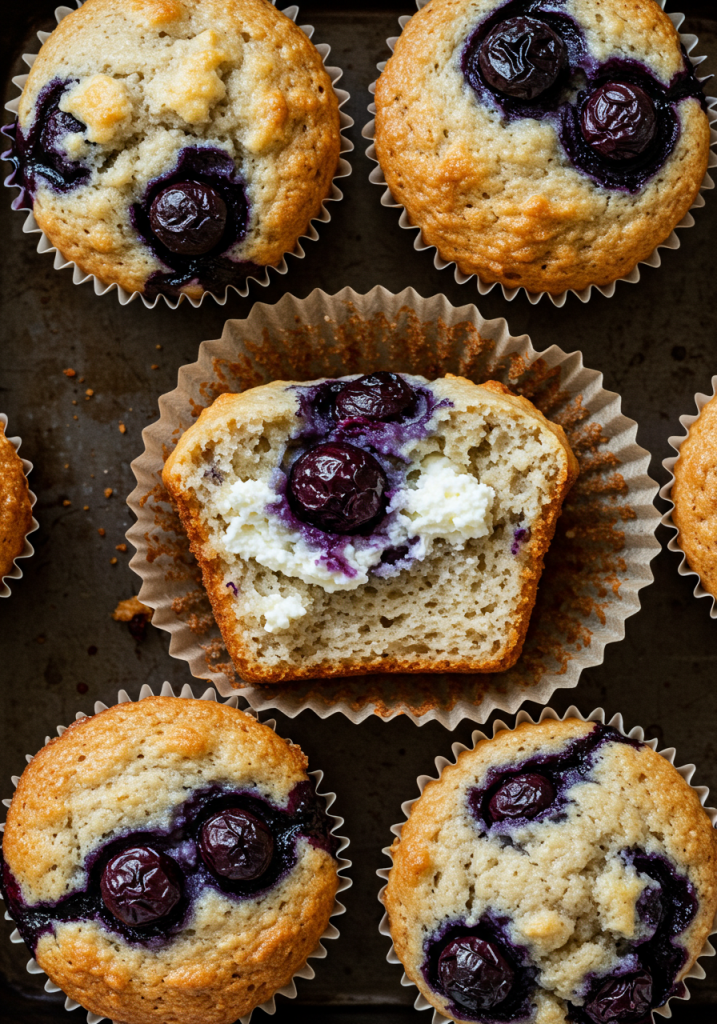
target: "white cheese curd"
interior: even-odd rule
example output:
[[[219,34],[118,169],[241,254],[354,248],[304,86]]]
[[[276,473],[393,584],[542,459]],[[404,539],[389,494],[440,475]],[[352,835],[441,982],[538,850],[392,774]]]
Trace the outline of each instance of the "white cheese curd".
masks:
[[[279,594],[271,594],[259,602],[259,611],[265,618],[264,630],[271,633],[287,629],[293,620],[303,617],[307,614],[307,609],[298,594],[291,594],[283,597]]]
[[[415,485],[399,489],[391,501],[387,531],[361,540],[358,546],[348,540],[340,549],[340,557],[356,575],[329,569],[322,559],[326,551],[309,545],[301,533],[287,527],[275,513],[266,510],[278,497],[268,481],[246,480],[224,485],[216,505],[224,522],[220,526],[219,544],[226,552],[255,561],[273,571],[319,586],[330,593],[340,590],[354,590],[368,582],[370,569],[378,564],[384,549],[403,545],[417,537],[410,552],[413,558],[423,558],[430,550],[435,539],[441,538],[452,545],[462,547],[467,540],[488,536],[493,528],[491,509],[495,494],[492,487],[482,484],[444,456],[430,455],[422,465]],[[288,619],[305,615],[305,609],[298,610],[299,598],[276,598],[277,604],[260,609],[266,617],[268,632],[288,627]]]

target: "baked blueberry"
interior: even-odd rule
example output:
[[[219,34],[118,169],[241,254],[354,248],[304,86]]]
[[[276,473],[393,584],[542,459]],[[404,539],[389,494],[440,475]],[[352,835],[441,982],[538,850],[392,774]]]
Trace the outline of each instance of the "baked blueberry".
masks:
[[[184,255],[199,255],[207,253],[220,242],[227,222],[227,206],[222,197],[216,190],[205,184],[197,181],[187,181],[170,185],[158,193],[150,207],[150,222],[152,230],[159,242],[173,253]]]
[[[181,873],[177,864],[169,857],[147,846],[133,846],[112,856],[105,866],[101,876],[100,885],[103,902],[109,911],[124,924],[133,927],[148,925],[168,916],[182,897]]]
[[[494,823],[508,819],[526,818],[532,819],[551,804],[555,797],[554,787],[547,777],[534,773],[527,773],[511,777],[501,785],[491,798],[489,804],[489,815]]]
[[[631,160],[643,154],[654,140],[658,125],[655,103],[640,86],[625,82],[608,82],[595,90],[584,105],[580,120],[582,133],[587,143],[604,157],[614,161]]]
[[[514,971],[503,956],[497,943],[486,941],[475,936],[467,936],[450,941],[440,955],[438,962],[438,977],[445,993],[452,1001],[471,1011],[491,1009],[504,1001],[510,993],[514,978]]]
[[[411,388],[398,374],[385,371],[379,371],[365,376],[344,386],[335,398],[335,416],[341,421],[356,418],[363,418],[381,420],[392,420],[408,412],[414,402],[414,394]]]
[[[327,532],[346,534],[367,530],[377,522],[385,512],[387,481],[384,471],[373,455],[351,444],[340,442],[328,442],[317,445],[306,452],[294,463],[289,477],[288,498],[291,509],[300,520]]]
[[[584,1006],[584,1011],[595,1024],[642,1024],[650,1019],[649,1015],[652,1005],[652,977],[648,971],[644,970],[639,972],[611,979],[600,986],[596,993]]]
[[[517,99],[530,101],[535,100],[554,85],[567,64],[567,51],[563,39],[544,21],[530,17],[512,17],[498,24],[486,36],[479,48],[479,65],[484,79],[490,87],[507,96]]]
[[[201,827],[199,845],[204,861],[215,874],[233,881],[247,881],[257,879],[265,873],[271,861],[274,849],[274,840],[270,829],[261,821],[249,812],[236,808],[232,808],[213,814]]]

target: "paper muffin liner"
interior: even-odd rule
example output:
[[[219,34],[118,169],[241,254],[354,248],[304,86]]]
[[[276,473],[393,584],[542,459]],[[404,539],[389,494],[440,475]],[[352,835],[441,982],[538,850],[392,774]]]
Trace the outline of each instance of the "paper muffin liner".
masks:
[[[370,142],[365,154],[376,165],[369,174],[369,182],[384,188],[380,205],[401,211],[399,226],[403,229],[417,232],[413,245],[417,251],[434,250],[434,265],[437,270],[453,268],[456,283],[463,285],[475,277],[479,294],[486,295],[498,286],[498,282],[486,283],[477,274],[464,274],[455,262],[443,260],[435,246],[424,243],[420,226],[413,224],[404,206],[395,200],[388,186],[377,157],[374,143],[376,106],[373,102],[367,108],[373,119],[362,129],[362,136]],[[545,295],[557,307],[563,307],[569,294],[573,294],[584,304],[590,299],[594,289],[606,297],[612,297],[619,282],[635,284],[640,280],[640,265],[658,268],[661,264],[660,249],[678,249],[682,243],[675,231],[694,226],[693,214],[689,211],[664,242],[659,244],[648,257],[637,264],[629,274],[605,286],[591,285],[581,290],[568,289],[555,295],[548,292],[531,292],[523,287],[500,286],[505,299],[510,302],[522,291],[531,304],[537,304]],[[680,39],[692,66],[696,67],[706,60],[706,56],[690,56],[699,41],[697,35],[681,33]],[[717,143],[717,97],[706,96],[706,101],[710,128],[711,148]],[[690,211],[705,206],[704,192],[714,188],[714,182],[708,170]],[[686,17],[683,13],[667,14],[678,31]],[[710,148],[708,169],[717,168],[717,154]],[[393,54],[399,35],[387,38],[388,48]],[[398,20],[402,32],[412,16],[403,15]],[[415,0],[419,12],[429,0]],[[376,67],[382,73],[388,61],[382,61]],[[369,92],[374,96],[377,80],[369,86]],[[664,11],[667,0],[656,0]],[[703,84],[712,76],[697,79]]]
[[[226,304],[230,291],[234,291],[244,298],[248,295],[250,282],[255,281],[261,288],[270,285],[270,270],[284,276],[290,270],[286,257],[305,258],[303,241],[318,241],[319,235],[314,223],[328,223],[332,219],[327,203],[343,200],[343,194],[336,182],[351,175],[353,167],[343,156],[356,148],[344,132],[355,124],[353,120],[343,109],[351,96],[345,89],[336,88],[344,70],[326,63],[331,51],[330,44],[314,44],[321,57],[339,103],[340,121],[340,160],[332,182],[331,193],[324,199],[320,211],[310,222],[306,232],[298,238],[294,250],[285,252],[279,264],[259,269],[258,273],[247,276],[242,283],[226,286],[223,295],[207,290],[197,299],[183,293],[177,297],[160,294],[149,300],[139,291],[130,292],[116,284],[106,284],[95,275],[86,273],[73,261],[66,259],[37,224],[33,212],[19,205],[23,198],[24,190],[15,180],[15,169],[3,180],[6,186],[20,189],[20,193],[12,202],[13,209],[27,213],[22,233],[40,234],[37,249],[38,253],[55,253],[54,267],[57,271],[73,267],[72,284],[79,285],[92,281],[96,295],[104,295],[115,290],[120,304],[125,305],[139,297],[146,308],[153,309],[161,298],[171,309],[176,309],[185,298],[196,309],[210,296],[220,305]],[[55,9],[55,17],[58,25],[68,15],[81,6],[84,0],[75,0],[76,7],[60,6]],[[296,24],[299,14],[299,5],[293,5],[280,10]],[[17,117],[20,95],[5,104],[5,109]],[[23,74],[11,79],[21,93],[29,75]],[[300,29],[311,40],[316,30],[313,25],[299,25]],[[27,67],[32,67],[37,53],[25,53],[22,58]],[[38,31],[37,36],[41,46],[52,33]],[[0,157],[9,159],[4,152]],[[278,0],[271,0],[275,7]]]
[[[10,572],[0,579],[0,598],[8,598],[12,592],[7,581],[21,579],[23,575],[22,569],[16,564],[19,560],[31,557],[34,553],[34,548],[27,539],[29,535],[39,529],[39,524],[33,515],[30,528],[25,537],[23,552],[15,558]],[[25,476],[28,477],[33,468],[33,464],[28,460],[21,458]],[[21,437],[6,437],[18,453],[21,445]],[[37,501],[36,495],[29,488],[28,490],[31,506],[34,507]],[[0,413],[0,420],[7,430],[8,418],[5,413]]]
[[[180,369],[177,389],[159,398],[160,420],[144,429],[145,452],[131,464],[138,484],[127,501],[138,519],[126,536],[137,550],[129,564],[143,581],[138,599],[154,609],[153,624],[171,633],[170,654],[187,662],[195,677],[212,681],[224,696],[237,692],[256,710],[275,708],[291,718],[308,707],[322,718],[339,711],[356,723],[375,713],[386,720],[404,712],[418,725],[435,719],[451,730],[463,717],[484,722],[494,709],[514,713],[527,698],[546,704],[557,687],[575,687],[583,668],[603,662],[605,644],[623,638],[625,619],[639,610],[639,590],[652,581],[650,562],[660,547],[654,535],[659,516],[653,504],[658,488],[647,474],[650,454],[636,444],[636,423],[621,414],[619,396],[603,389],[601,373],[584,367],[580,352],[567,354],[555,345],[538,354],[527,336],[513,338],[504,319],[485,321],[474,306],[453,307],[443,295],[425,299],[410,288],[396,295],[378,286],[364,296],[348,288],[331,297],[318,289],[302,301],[287,293],[276,305],[256,303],[247,319],[227,321],[221,339],[201,344],[197,362]],[[225,648],[182,526],[161,481],[162,466],[182,434],[220,393],[241,391],[274,379],[303,380],[372,372],[379,368],[423,375],[430,380],[453,372],[480,382],[496,378],[532,400],[549,418],[563,425],[582,466],[580,477],[566,501],[546,563],[523,654],[514,668],[496,674],[390,674],[269,684],[249,684],[238,678]]]
[[[711,378],[712,394],[695,393],[694,398],[697,414],[687,414],[680,417],[680,422],[685,430],[684,435],[676,435],[668,437],[668,443],[678,454],[664,459],[662,465],[670,473],[670,481],[660,489],[660,497],[669,502],[671,508],[662,516],[661,523],[675,532],[668,542],[668,550],[683,554],[677,572],[682,576],[695,576],[696,582],[693,593],[696,598],[711,598],[710,618],[717,619],[717,608],[715,597],[703,586],[700,575],[690,566],[680,543],[680,532],[673,519],[674,503],[671,497],[672,488],[674,483],[674,468],[682,445],[689,433],[689,429],[697,420],[703,408],[717,393],[717,374]]]
[[[586,716],[575,706],[571,706],[561,717],[550,707],[545,707],[537,720],[522,709],[517,715],[514,728],[525,722],[536,724],[546,720],[563,721],[572,717],[584,722],[595,722],[612,726],[624,736],[644,743],[675,767],[678,772],[697,795],[713,826],[717,828],[717,809],[705,806],[709,795],[708,787],[691,785],[696,768],[692,763],[678,767],[675,762],[676,748],[670,747],[658,750],[658,739],[645,740],[644,728],[637,726],[628,731],[624,724],[622,714],[617,714],[608,720],[604,709],[598,708]],[[452,758],[441,756],[435,757],[436,775],[421,775],[416,779],[419,797],[429,782],[437,780],[448,765],[455,764],[461,752],[474,748],[481,741],[495,737],[500,732],[512,728],[502,720],[496,720],[493,726],[492,736],[477,730],[471,735],[471,748],[459,742],[451,745]],[[672,1015],[670,1004],[673,999],[689,1000],[691,996],[686,983],[690,980],[702,980],[706,975],[698,959],[715,956],[715,950],[708,938],[717,934],[717,915],[711,931],[690,971],[681,979],[685,987],[685,994],[672,996],[662,1007],[651,1011],[651,1019],[654,1023],[654,1013],[669,1019]],[[428,1002],[404,972],[401,981],[402,987],[415,987],[418,993],[414,1003],[415,1010],[433,1010],[432,1024],[449,1024],[452,1019],[445,1016]],[[379,928],[380,934],[388,938],[391,944],[385,959],[390,963],[402,965],[393,944],[390,932],[388,914],[384,912]],[[418,797],[402,802],[401,809],[405,820],[392,826],[391,831],[398,839]],[[377,870],[377,875],[387,883],[391,867]],[[381,851],[393,863],[391,847],[387,846]],[[378,901],[384,906],[385,883],[378,895]]]
[[[291,1000],[297,997],[296,978],[311,980],[316,974],[308,961],[312,959],[324,959],[328,954],[323,942],[339,938],[340,932],[330,921],[314,949],[289,983],[275,992],[269,1000],[257,1006],[248,1014],[240,1018],[241,1024],[248,1024],[255,1010],[260,1009],[269,1014],[276,1013],[276,995],[282,995]],[[324,800],[327,814],[332,822],[331,834],[338,840],[337,860],[338,866],[339,894],[353,886],[353,880],[341,873],[351,867],[352,862],[343,856],[349,845],[349,839],[339,835],[337,830],[344,826],[344,819],[329,812],[336,799],[336,794],[332,792],[321,792],[320,788],[324,775],[322,771],[316,770],[307,773],[315,781],[315,792]],[[32,957],[26,965],[27,973],[35,975],[45,973]],[[159,695],[173,697],[177,696],[170,682],[164,682]],[[196,699],[216,701],[217,697],[214,689],[209,687]],[[55,994],[63,990],[48,978],[44,986],[46,993]],[[346,908],[336,898],[330,918],[344,914]],[[185,683],[179,695],[182,699],[194,699],[194,694],[190,685]],[[109,1018],[87,1011],[87,1024],[97,1024],[101,1021]],[[138,701],[154,695],[154,691],[145,683],[140,690]],[[65,1009],[70,1011],[82,1008],[81,1004],[67,996],[65,1002]],[[132,702],[131,698],[125,690],[119,690],[117,704]],[[10,936],[10,941],[15,944],[24,943],[16,928]],[[94,715],[108,709],[107,705],[97,700],[94,706]],[[237,697],[233,696],[222,702],[231,707],[237,707]],[[268,720],[261,723],[276,731],[276,721]],[[60,724],[57,728],[58,737],[63,734],[67,727]],[[76,715],[76,720],[91,717],[80,711]],[[20,776],[12,776],[13,787],[17,787]],[[9,809],[12,799],[4,799],[2,803]],[[245,712],[258,719],[258,715],[250,709]],[[51,742],[52,736],[46,736],[44,746]],[[5,910],[5,920],[12,921],[10,914]],[[26,755],[27,763],[31,762],[34,755]],[[4,831],[5,825],[1,824],[0,831]],[[123,1024],[113,1020],[111,1024]]]

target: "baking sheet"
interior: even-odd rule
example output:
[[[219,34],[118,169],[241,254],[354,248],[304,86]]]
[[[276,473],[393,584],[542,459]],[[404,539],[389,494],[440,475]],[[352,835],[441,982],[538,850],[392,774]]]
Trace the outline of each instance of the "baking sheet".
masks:
[[[370,165],[358,145],[344,201],[315,244],[285,278],[220,308],[146,311],[138,303],[126,308],[78,287],[34,251],[35,240],[22,234],[23,216],[11,212],[9,191],[0,203],[0,331],[0,404],[23,439],[23,455],[35,464],[31,485],[38,495],[36,548],[0,617],[0,773],[16,775],[56,722],[125,688],[136,696],[142,683],[193,682],[185,666],[168,656],[166,637],[150,627],[143,642],[110,616],[119,601],[136,593],[138,581],[128,566],[130,552],[117,551],[132,518],[124,500],[135,484],[129,463],[141,450],[141,428],[157,417],[157,395],[175,388],[179,366],[195,360],[201,339],[220,336],[225,317],[246,317],[254,301],[276,302],[287,289],[304,298],[316,286],[332,293],[347,285],[364,292],[379,282],[395,293],[410,285],[426,297],[442,290],[456,306],[466,302],[465,290],[435,270],[429,253],[417,253],[368,180]],[[483,317],[507,317],[512,334],[529,333],[536,348],[582,349],[587,364],[604,372],[604,386],[621,394],[623,412],[639,422],[638,442],[654,453],[650,474],[662,484],[667,478],[660,464],[695,391],[707,389],[717,363],[717,205],[712,194],[678,253],[666,253],[662,269],[646,272],[640,285],[585,307],[572,298],[561,311],[491,294],[478,302]],[[468,742],[473,725],[467,721],[451,734],[434,722],[419,729],[408,720],[368,721],[358,727],[336,717],[326,724],[308,712],[279,724],[326,772],[326,786],[337,791],[336,813],[345,816],[354,862],[341,939],[318,966],[316,980],[299,987],[299,1003],[325,1006],[332,1021],[341,1007],[356,1007],[357,1019],[386,1023],[413,1001],[385,960],[385,940],[378,934],[377,868],[387,865],[380,852],[415,782],[454,741]],[[607,647],[605,663],[584,673],[577,691],[558,691],[553,705],[561,712],[572,702],[623,713],[628,727],[640,722],[664,745],[675,745],[682,760],[697,763],[696,782],[717,790],[715,671],[717,664],[717,634],[703,602],[694,601],[691,581],[677,575],[678,556],[664,551],[652,563],[657,581],[641,593],[642,611],[628,622],[626,640]],[[343,83],[351,93],[352,139],[359,144],[375,64],[386,57],[384,41],[409,6],[344,12],[329,4],[301,7],[346,73]],[[45,995],[40,980],[25,974],[26,951],[0,941],[0,1005],[9,1024],[68,1019],[57,998]],[[4,10],[0,54],[5,72],[5,99],[13,94],[9,76],[22,72],[19,56],[36,29],[51,26],[54,3],[30,1]],[[717,1003],[717,961],[706,962],[707,980],[694,984],[692,1001],[675,1007],[675,1021],[714,1020]],[[699,35],[707,73],[717,70],[717,22],[693,21],[684,28]],[[23,713],[29,693],[42,710],[33,720]],[[691,714],[700,705],[701,733],[690,730]],[[11,927],[0,919],[0,940],[7,938]]]

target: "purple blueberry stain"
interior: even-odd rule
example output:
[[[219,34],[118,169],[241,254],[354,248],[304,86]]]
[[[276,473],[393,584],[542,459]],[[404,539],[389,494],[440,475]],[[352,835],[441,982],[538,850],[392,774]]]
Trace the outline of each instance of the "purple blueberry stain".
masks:
[[[514,556],[518,555],[523,545],[529,541],[531,537],[531,531],[529,527],[516,527],[513,532],[513,539],[511,545],[511,554]]]
[[[11,916],[28,948],[35,953],[40,936],[53,930],[56,924],[68,921],[96,921],[134,946],[159,949],[185,928],[194,905],[206,888],[216,888],[231,899],[243,901],[268,891],[292,871],[298,860],[297,842],[302,838],[336,858],[338,847],[323,800],[316,794],[312,781],[295,785],[285,807],[277,807],[255,792],[236,791],[217,785],[193,792],[175,811],[168,827],[142,831],[128,831],[93,850],[84,863],[86,878],[84,886],[52,903],[27,904],[6,862],[2,861],[1,888]],[[181,887],[181,898],[165,915],[142,923],[129,923],[109,909],[103,897],[102,879],[109,864],[140,847],[159,859],[160,866],[170,883]],[[250,815],[271,833],[273,845],[271,860],[265,871],[256,878],[233,879],[211,869],[206,863],[200,847],[202,829],[207,821],[231,809]]]
[[[386,505],[387,479],[382,467],[371,453],[352,444],[337,442],[323,442],[309,449],[294,462],[290,472],[287,491],[289,503],[298,519],[325,532],[341,534],[354,534],[370,530],[384,516]]]
[[[100,890],[104,905],[114,917],[129,927],[139,927],[156,922],[170,915],[182,898],[181,872],[176,862],[166,855],[148,846],[133,846],[115,854],[106,862],[100,878]]]
[[[204,471],[204,478],[217,485],[223,484],[225,478],[223,473],[217,465],[214,463]]]
[[[532,964],[527,948],[514,943],[509,934],[509,920],[486,912],[474,926],[462,921],[447,922],[425,942],[422,972],[427,984],[449,1001],[451,1015],[459,1019],[489,1024],[526,1020],[530,1018],[532,1011],[532,999],[538,971]]]
[[[234,582],[230,581],[230,582],[226,583],[226,588],[231,590],[234,597],[238,597],[239,591],[238,587]]]

